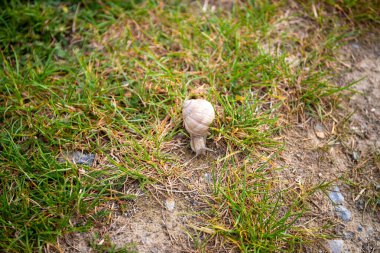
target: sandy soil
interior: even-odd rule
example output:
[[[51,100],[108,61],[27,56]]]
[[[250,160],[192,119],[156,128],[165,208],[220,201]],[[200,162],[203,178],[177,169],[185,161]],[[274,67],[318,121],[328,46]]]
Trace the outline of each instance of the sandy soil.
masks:
[[[375,187],[379,184],[380,174],[380,165],[372,162],[374,152],[379,152],[380,148],[380,60],[379,53],[380,48],[358,43],[351,43],[341,50],[343,63],[351,69],[338,79],[341,84],[345,84],[365,78],[353,87],[360,92],[343,102],[339,112],[341,116],[353,114],[346,124],[332,121],[327,125],[311,120],[286,133],[287,148],[281,156],[279,164],[285,166],[279,177],[284,178],[284,187],[293,184],[297,184],[301,187],[307,187],[322,182],[333,182],[332,185],[338,186],[344,197],[344,205],[351,213],[352,217],[350,221],[342,221],[337,215],[334,205],[326,195],[318,192],[311,200],[312,211],[302,219],[300,223],[304,223],[309,227],[318,226],[332,222],[334,228],[332,235],[344,239],[343,252],[380,252],[380,223],[379,208],[368,206],[368,198],[362,195],[366,191],[378,196]],[[364,187],[358,190],[348,184],[349,180],[353,182],[360,182]],[[325,242],[321,241],[321,245],[317,247],[328,251],[329,247],[324,248]],[[315,249],[306,251],[315,251]]]
[[[204,233],[210,232],[200,224],[205,224],[206,214],[208,210],[208,197],[212,190],[213,185],[210,166],[211,160],[215,160],[223,154],[217,153],[211,153],[206,157],[195,157],[189,147],[189,140],[183,136],[178,136],[172,141],[186,144],[176,150],[176,154],[181,160],[184,165],[176,179],[181,180],[170,182],[165,186],[156,185],[151,188],[151,192],[139,193],[139,197],[131,202],[126,211],[121,212],[117,205],[110,203],[113,211],[108,222],[96,226],[86,233],[71,233],[61,238],[58,243],[64,252],[99,252],[93,248],[98,248],[107,242],[112,244],[117,248],[121,248],[126,245],[131,245],[132,252],[196,252],[195,245],[202,242],[204,238]],[[222,250],[218,252],[223,252],[222,247],[214,246]],[[214,242],[218,244],[218,239]]]

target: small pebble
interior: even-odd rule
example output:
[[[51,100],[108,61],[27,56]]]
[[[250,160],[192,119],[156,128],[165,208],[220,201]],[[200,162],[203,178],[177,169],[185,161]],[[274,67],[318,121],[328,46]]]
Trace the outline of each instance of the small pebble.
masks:
[[[374,229],[372,227],[368,227],[370,228],[367,228],[367,234],[366,232],[367,236],[367,237],[371,237],[374,233]]]
[[[351,213],[346,207],[342,205],[339,205],[335,207],[335,210],[340,218],[344,221],[346,221],[346,222],[351,220]]]
[[[354,43],[350,45],[352,46],[352,47],[356,49],[359,49],[360,47],[360,45],[356,43]]]
[[[377,184],[375,188],[377,192],[378,191],[380,190],[380,184]]]
[[[344,231],[343,234],[343,238],[346,239],[350,239],[354,238],[355,234],[354,232],[350,231]]]
[[[94,154],[89,153],[85,153],[78,151],[70,151],[58,158],[58,162],[63,163],[64,163],[67,161],[68,161],[75,164],[79,164],[91,166],[93,165],[96,155]]]
[[[314,127],[314,129],[315,133],[318,138],[323,139],[326,137],[325,134],[325,130],[323,126],[324,125],[322,125],[319,123],[317,123]]]
[[[330,200],[335,204],[343,204],[344,200],[344,198],[342,194],[340,193],[340,189],[336,186],[335,185],[331,192],[330,190],[329,195]]]
[[[171,212],[174,210],[175,206],[175,200],[172,198],[170,197],[166,199],[165,204],[166,209],[170,211]]]
[[[337,240],[330,240],[328,241],[328,245],[330,249],[330,252],[333,253],[341,253],[343,252],[343,248],[344,244],[343,240],[339,239],[335,239]]]
[[[71,159],[73,163],[78,164],[89,165],[90,167],[93,163],[95,159],[95,154],[86,153],[78,152],[80,151],[76,151],[71,154]]]
[[[211,177],[210,173],[206,173],[204,174],[205,180],[209,183],[213,182],[212,181],[212,175]]]
[[[352,159],[355,161],[359,161],[360,160],[360,156],[358,152],[357,151],[353,151],[352,155]]]
[[[361,232],[363,231],[363,229],[362,225],[359,224],[357,228],[358,231]]]
[[[357,209],[360,211],[363,211],[365,208],[365,201],[363,199],[359,199],[355,204]]]

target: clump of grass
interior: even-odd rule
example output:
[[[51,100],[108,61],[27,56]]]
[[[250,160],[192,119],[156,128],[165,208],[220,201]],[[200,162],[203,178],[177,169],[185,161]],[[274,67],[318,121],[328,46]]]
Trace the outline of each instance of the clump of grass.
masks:
[[[304,214],[311,212],[311,199],[316,192],[325,191],[329,184],[321,183],[314,185],[309,184],[299,185],[285,189],[278,188],[279,182],[273,179],[275,169],[271,163],[272,159],[278,154],[274,153],[271,157],[262,157],[258,162],[249,157],[243,157],[236,154],[225,157],[215,162],[213,174],[214,182],[214,194],[212,198],[214,216],[209,217],[209,226],[194,228],[201,234],[194,238],[199,249],[206,251],[211,250],[211,246],[199,239],[202,235],[210,240],[223,236],[226,240],[220,247],[226,249],[237,249],[242,252],[269,252],[273,251],[292,252],[302,251],[307,246],[314,241],[326,237],[325,233],[330,230],[331,224],[320,224],[322,227],[304,227],[302,219]]]
[[[219,198],[223,199],[222,203],[228,208],[228,211],[221,221],[222,225],[215,225],[216,229],[225,236],[243,252],[255,251],[260,252],[277,251],[279,250],[293,252],[299,245],[301,238],[292,233],[292,227],[298,219],[303,213],[301,205],[296,201],[289,205],[282,196],[283,192],[273,188],[275,184],[270,183],[272,180],[268,173],[269,171],[266,163],[253,169],[246,166],[250,163],[246,163],[241,165],[237,165],[228,176],[226,180],[227,185],[221,185],[216,189],[218,193]],[[231,171],[231,168],[225,171]]]
[[[109,237],[110,236],[105,236],[105,239],[101,239],[100,240],[99,235],[96,234],[90,244],[91,248],[97,252],[119,253],[134,253],[138,252],[135,245],[131,244],[130,245],[128,244],[122,247],[118,247],[112,243]]]
[[[253,152],[255,147],[259,146],[263,148],[278,147],[278,142],[272,139],[276,132],[276,126],[277,120],[271,112],[275,110],[278,105],[270,104],[263,104],[259,97],[255,97],[252,95],[247,95],[244,97],[227,95],[218,97],[218,103],[223,109],[223,113],[218,118],[218,127],[214,128],[214,131],[230,145],[233,144],[230,148],[233,150],[237,149],[243,151]]]
[[[113,199],[128,199],[134,196],[119,194],[107,191],[113,188],[118,188],[121,182],[115,180],[112,184],[106,180],[99,180],[99,173],[103,177],[112,177],[114,173],[101,172],[97,171],[93,172],[89,171],[87,175],[81,177],[80,168],[72,164],[57,163],[55,151],[47,148],[43,141],[36,138],[29,138],[22,132],[26,128],[17,121],[13,123],[14,128],[8,129],[1,134],[1,183],[4,187],[1,192],[2,212],[1,226],[2,230],[0,247],[6,251],[19,251],[40,247],[49,242],[54,243],[57,237],[65,231],[71,231],[80,230],[91,224],[91,219],[76,227],[71,227],[70,221],[74,215],[87,215],[93,212],[93,207],[108,198]]]
[[[355,165],[354,166],[347,178],[344,178],[345,182],[353,189],[353,195],[352,197],[359,206],[365,211],[367,210],[374,213],[378,212],[378,208],[380,201],[379,187],[378,183],[375,179],[379,177],[380,161],[380,155],[378,151],[374,151]],[[360,204],[361,201],[364,204]]]
[[[329,19],[327,13],[333,13],[336,15],[331,15],[329,16],[342,18],[347,20],[352,25],[359,26],[363,27],[363,25],[368,27],[368,25],[374,27],[380,23],[379,12],[379,3],[377,0],[373,1],[355,0],[329,0],[325,1],[305,1],[302,3],[305,7],[305,11],[309,12],[314,17],[320,21],[324,19]]]

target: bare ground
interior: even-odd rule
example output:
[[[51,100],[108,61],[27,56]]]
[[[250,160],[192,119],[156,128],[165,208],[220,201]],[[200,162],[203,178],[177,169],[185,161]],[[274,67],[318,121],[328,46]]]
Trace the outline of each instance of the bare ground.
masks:
[[[139,197],[131,202],[123,213],[118,207],[111,203],[113,211],[109,220],[85,233],[73,233],[61,238],[59,244],[64,252],[98,252],[96,249],[106,242],[118,248],[122,248],[126,245],[131,245],[130,249],[134,252],[197,252],[194,248],[199,246],[208,234],[214,232],[200,225],[205,223],[204,219],[207,218],[209,196],[213,187],[213,180],[210,167],[211,161],[216,160],[221,154],[209,154],[206,159],[202,157],[195,158],[188,146],[189,141],[182,136],[177,136],[173,142],[182,142],[182,147],[176,150],[176,154],[181,160],[183,165],[175,179],[164,186],[156,185],[150,188],[150,192],[138,193]],[[223,245],[216,245],[222,242],[217,237],[213,246],[223,252]]]
[[[310,199],[312,208],[302,220],[306,226],[311,228],[326,224],[332,224],[332,236],[344,239],[344,252],[380,252],[380,220],[378,204],[373,203],[378,195],[378,187],[380,176],[380,169],[379,164],[373,161],[375,155],[380,149],[380,66],[379,47],[357,43],[351,43],[341,50],[343,64],[351,69],[338,79],[343,85],[364,78],[354,88],[360,92],[343,102],[340,111],[341,118],[346,115],[352,115],[347,122],[333,120],[322,128],[323,134],[319,133],[315,126],[322,123],[311,120],[287,132],[286,137],[287,149],[281,155],[280,164],[286,167],[280,174],[284,179],[284,186],[297,185],[301,188],[324,182],[330,182],[340,188],[345,200],[344,204],[352,214],[351,221],[345,222],[338,218],[333,204],[326,194],[318,193]],[[325,243],[321,241],[319,248],[324,248]]]

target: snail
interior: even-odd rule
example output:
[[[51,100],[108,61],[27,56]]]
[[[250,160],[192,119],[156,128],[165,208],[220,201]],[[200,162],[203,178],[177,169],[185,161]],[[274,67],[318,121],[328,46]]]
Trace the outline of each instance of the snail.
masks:
[[[208,134],[209,125],[211,124],[215,117],[215,112],[213,107],[210,102],[202,99],[191,99],[185,101],[183,105],[183,112],[182,110],[184,124],[185,128],[190,135],[191,140],[190,144],[191,148],[196,154],[196,156],[205,154],[206,150],[213,151],[206,147],[206,137]]]

